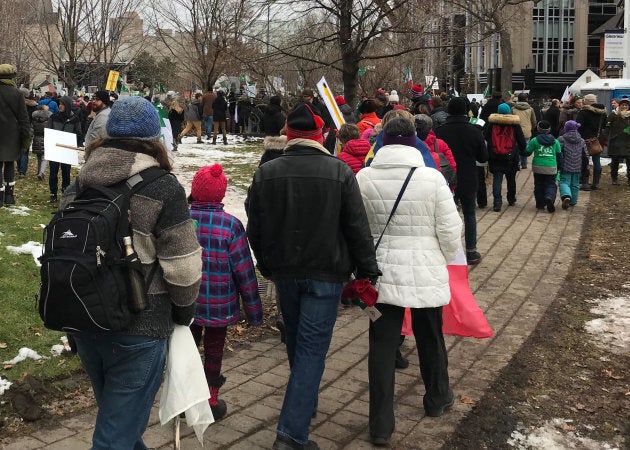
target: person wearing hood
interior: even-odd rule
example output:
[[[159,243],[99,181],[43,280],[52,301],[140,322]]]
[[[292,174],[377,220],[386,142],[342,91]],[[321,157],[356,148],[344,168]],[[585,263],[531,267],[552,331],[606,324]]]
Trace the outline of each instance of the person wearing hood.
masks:
[[[462,222],[447,184],[439,172],[426,166],[422,157],[415,148],[416,135],[415,124],[402,117],[396,117],[385,123],[383,131],[383,146],[375,157],[371,166],[360,171],[357,178],[370,227],[373,236],[383,235],[375,255],[383,274],[376,285],[379,295],[375,307],[382,316],[369,324],[369,348],[368,365],[369,387],[369,432],[372,445],[387,446],[395,429],[394,398],[396,357],[404,314],[407,307],[411,309],[412,324],[420,365],[420,372],[425,388],[423,403],[425,416],[439,417],[454,404],[454,395],[449,385],[448,360],[442,329],[442,309],[451,299],[447,264],[454,259],[460,247]],[[409,180],[391,222],[386,226],[389,214],[407,178]]]
[[[59,112],[53,114],[49,120],[48,128],[75,134],[77,138],[77,145],[81,146],[83,139],[83,134],[81,126],[81,117],[79,108],[73,108],[73,104],[72,99],[68,96],[64,96],[60,98],[59,108]],[[54,161],[50,161],[49,179],[50,199],[51,203],[57,202],[58,196],[58,177],[59,169],[61,168],[62,179],[61,192],[63,193],[70,184],[70,175],[71,165]]]
[[[618,111],[610,113],[607,122],[607,127],[609,131],[608,152],[611,162],[610,164],[612,185],[618,185],[618,172],[620,161],[625,160],[627,168],[630,161],[630,100],[624,98],[619,101]],[[630,176],[627,183],[630,185]]]
[[[577,204],[579,192],[579,182],[582,164],[582,161],[588,160],[588,154],[586,144],[580,135],[578,131],[580,124],[572,120],[565,122],[562,136],[558,138],[563,156],[562,164],[560,170],[559,184],[560,196],[562,200],[562,208],[566,209]]]
[[[14,190],[15,182],[15,162],[19,160],[21,155],[28,152],[32,138],[32,130],[23,95],[18,91],[15,81],[17,74],[15,67],[9,64],[0,64],[0,129],[3,133],[0,143],[0,209],[5,204],[10,205],[15,204]]]
[[[489,157],[489,171],[493,176],[492,192],[493,196],[493,211],[498,212],[502,210],[502,182],[505,175],[507,187],[507,200],[510,207],[516,203],[516,173],[519,169],[520,156],[525,154],[527,144],[521,128],[519,116],[512,114],[508,103],[502,103],[495,114],[491,114],[488,120],[488,125],[483,132],[488,147]],[[506,141],[499,139],[500,136],[507,136]]]
[[[342,151],[336,156],[341,160],[345,162],[352,170],[355,175],[362,169],[365,158],[371,147],[369,141],[360,137],[358,127],[354,124],[344,123],[338,133],[338,139],[341,145]]]
[[[528,102],[528,95],[523,92],[518,94],[517,100],[511,110],[511,113],[519,117],[520,122],[519,122],[526,144],[527,144],[532,137],[533,132],[536,128],[537,121],[535,112]],[[527,156],[521,154],[520,159],[520,168],[524,169],[527,168]]]
[[[607,113],[604,105],[597,103],[597,96],[594,94],[586,94],[583,100],[583,106],[579,111],[575,120],[581,125],[579,129],[580,134],[586,142],[588,147],[589,139],[599,139],[600,132],[606,123],[607,117]],[[591,155],[593,164],[593,178],[589,186],[590,168],[588,164],[584,164],[582,168],[581,185],[580,189],[585,191],[596,190],[600,180],[602,171],[600,159],[600,154]]]
[[[546,121],[540,121],[537,126],[538,135],[529,142],[527,146],[527,155],[534,155],[532,162],[532,171],[534,175],[534,193],[536,208],[543,209],[546,207],[548,212],[553,213],[555,210],[555,201],[557,192],[556,177],[559,168],[562,164],[562,152],[560,144],[550,133],[551,129],[551,125]]]
[[[44,130],[47,126],[50,118],[52,114],[49,110],[47,105],[41,105],[32,115],[32,123],[34,136],[33,139],[32,149],[37,158],[38,164],[37,177],[40,181],[44,179],[44,175],[47,164],[43,157],[44,155]]]
[[[265,136],[280,136],[280,132],[284,127],[286,119],[284,114],[282,111],[282,98],[278,95],[270,97],[269,104],[264,109],[262,120],[262,125]]]

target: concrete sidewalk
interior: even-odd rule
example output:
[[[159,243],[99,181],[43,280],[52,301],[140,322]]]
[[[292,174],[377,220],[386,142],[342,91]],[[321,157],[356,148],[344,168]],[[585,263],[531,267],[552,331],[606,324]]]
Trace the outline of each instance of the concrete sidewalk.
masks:
[[[419,372],[418,360],[409,338],[405,341],[404,350],[410,361],[410,367],[396,372],[396,430],[392,438],[392,447],[402,449],[438,449],[492,382],[535,328],[564,281],[579,242],[589,194],[580,192],[579,205],[564,212],[556,200],[557,211],[552,214],[534,209],[532,169],[526,169],[517,175],[517,204],[498,213],[488,208],[478,211],[478,248],[483,257],[482,262],[471,270],[470,283],[476,298],[496,334],[493,338],[484,340],[446,337],[451,383],[456,399],[454,407],[438,419],[423,416],[422,397],[424,390]],[[181,449],[271,449],[288,375],[288,365],[283,344],[274,336],[232,353],[226,352],[223,369],[228,381],[220,393],[228,406],[228,416],[206,429],[204,447],[199,444],[190,428],[182,425]],[[340,309],[320,391],[317,417],[312,422],[310,437],[324,449],[357,449],[370,448],[368,429],[368,390],[367,375],[368,319],[359,308]],[[83,414],[63,421],[55,428],[42,430],[15,440],[2,448],[25,450],[29,449],[70,450],[89,448],[96,409],[94,409]],[[155,405],[144,441],[149,447],[160,449],[173,448],[173,431],[171,426],[160,427]]]

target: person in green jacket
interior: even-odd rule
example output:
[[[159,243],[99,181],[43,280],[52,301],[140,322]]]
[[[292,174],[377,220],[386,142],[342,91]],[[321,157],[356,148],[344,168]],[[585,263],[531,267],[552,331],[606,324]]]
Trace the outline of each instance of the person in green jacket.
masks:
[[[534,196],[537,209],[544,209],[546,206],[548,212],[552,213],[556,210],[554,204],[556,199],[557,189],[556,179],[559,165],[560,165],[562,156],[560,142],[550,134],[551,126],[549,122],[543,120],[538,123],[537,128],[539,135],[529,141],[526,152],[528,156],[534,154],[532,162],[532,171],[534,174]]]

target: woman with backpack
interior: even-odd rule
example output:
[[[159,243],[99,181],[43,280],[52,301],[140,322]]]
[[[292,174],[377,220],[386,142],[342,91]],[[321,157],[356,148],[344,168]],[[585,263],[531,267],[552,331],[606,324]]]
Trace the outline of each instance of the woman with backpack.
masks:
[[[59,106],[59,111],[51,116],[49,122],[48,127],[53,129],[75,134],[77,138],[77,145],[81,146],[83,141],[83,134],[81,122],[82,120],[80,110],[77,106],[73,108],[73,100],[68,96],[64,96],[60,99]],[[49,175],[50,203],[57,203],[58,195],[58,174],[60,168],[62,177],[61,192],[63,193],[70,184],[70,175],[71,165],[54,161],[49,161]]]
[[[437,138],[433,130],[433,121],[431,117],[427,115],[421,114],[414,116],[417,136],[424,142],[431,152],[436,164],[442,174],[449,185],[452,192],[455,191],[457,183],[457,168],[455,159],[449,146],[444,140]]]
[[[167,342],[173,331],[175,323],[188,326],[193,318],[201,279],[201,251],[189,213],[184,189],[170,172],[171,168],[166,149],[160,140],[161,130],[158,112],[148,101],[140,97],[125,97],[113,103],[106,127],[107,138],[94,142],[92,154],[83,166],[78,176],[78,181],[67,189],[61,200],[62,207],[75,199],[78,186],[82,189],[107,187],[120,188],[150,170],[163,169],[160,177],[148,180],[131,196],[129,217],[133,247],[141,263],[140,269],[146,284],[147,307],[132,316],[129,324],[116,332],[72,332],[78,354],[91,381],[98,408],[98,412],[92,439],[92,449],[147,449],[142,437],[147,425],[156,394],[161,384],[167,353]]]
[[[502,205],[502,184],[504,175],[507,183],[507,199],[509,207],[516,203],[516,173],[519,169],[520,155],[525,153],[526,143],[520,124],[520,120],[518,116],[512,114],[510,106],[506,103],[501,103],[498,108],[497,113],[490,114],[484,134],[489,154],[489,170],[493,177],[493,211],[500,212]]]

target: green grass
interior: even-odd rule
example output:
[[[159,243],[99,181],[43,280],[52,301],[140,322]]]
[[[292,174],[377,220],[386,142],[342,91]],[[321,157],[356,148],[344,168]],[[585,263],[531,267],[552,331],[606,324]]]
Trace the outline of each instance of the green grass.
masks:
[[[50,356],[51,345],[60,344],[59,338],[65,334],[45,329],[39,316],[35,298],[39,291],[39,270],[31,254],[15,254],[7,250],[7,246],[18,247],[29,241],[41,242],[43,234],[40,224],[48,224],[56,206],[48,203],[49,194],[47,181],[37,181],[35,169],[36,160],[32,157],[27,177],[17,179],[15,187],[16,206],[26,206],[30,209],[27,216],[11,214],[12,208],[5,207],[0,210],[0,284],[0,362],[14,359],[21,347],[29,347],[43,356]],[[29,360],[17,363],[11,368],[0,367],[0,375],[12,381],[19,379],[26,372],[42,378],[51,378],[70,373],[81,367],[78,358],[69,358],[57,357],[40,362]]]

